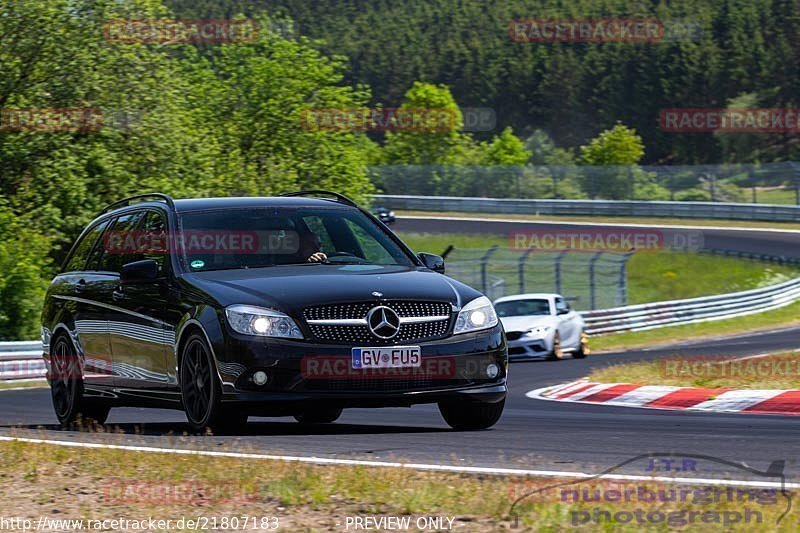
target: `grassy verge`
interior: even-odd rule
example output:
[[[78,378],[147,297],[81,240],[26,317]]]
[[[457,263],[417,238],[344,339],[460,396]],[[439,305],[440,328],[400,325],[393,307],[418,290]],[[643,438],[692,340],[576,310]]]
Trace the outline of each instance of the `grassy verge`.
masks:
[[[715,388],[760,389],[800,389],[800,353],[795,352],[755,358],[739,359],[709,358],[696,359],[688,358],[666,358],[656,361],[622,364],[593,370],[588,378],[594,381],[609,383],[633,383],[637,384]]]
[[[10,382],[4,382],[0,381],[0,391],[5,390],[11,389],[34,388],[44,388],[48,387],[47,381],[40,381]]]
[[[779,526],[774,525],[787,506],[782,496],[768,500],[719,501],[690,499],[676,503],[633,501],[564,501],[562,493],[543,489],[560,481],[551,479],[487,477],[397,469],[305,465],[274,461],[142,453],[119,450],[86,450],[38,444],[1,442],[0,447],[0,490],[4,514],[36,521],[43,516],[53,519],[100,520],[111,518],[176,520],[204,517],[218,521],[239,517],[239,527],[230,522],[222,530],[240,529],[244,517],[257,517],[260,530],[307,531],[354,530],[354,518],[409,517],[414,531],[418,518],[435,517],[445,521],[439,528],[472,531],[509,530],[514,524],[510,506],[515,499],[523,499],[513,514],[519,517],[520,530],[557,531],[578,524],[578,530],[665,531],[665,513],[683,512],[682,519],[686,521],[688,512],[696,511],[692,524],[702,524],[702,513],[712,512],[719,526],[724,512],[743,513],[745,506],[760,514],[760,523],[779,531],[796,531],[797,511],[784,518]],[[646,513],[661,511],[661,519],[655,523],[615,523],[615,513],[630,513],[640,509]],[[620,484],[592,485],[585,482],[569,487],[578,490],[621,490]],[[612,513],[598,524],[592,517],[596,508]],[[673,488],[677,486],[646,484],[650,490]],[[743,531],[753,524],[742,524]]]
[[[565,216],[526,214],[516,214],[510,215],[483,213],[409,211],[396,211],[398,216],[412,216],[486,218],[509,219],[540,221],[577,222],[586,222],[620,224],[645,224],[663,226],[677,226],[686,225],[690,226],[735,227],[800,230],[800,223],[739,220],[688,219],[652,218],[639,217]]]
[[[593,354],[599,351],[616,351],[661,345],[675,344],[676,340],[685,341],[725,336],[793,326],[800,326],[800,301],[786,307],[767,312],[729,319],[678,326],[645,331],[624,333],[593,337],[590,342]]]
[[[631,304],[686,298],[732,292],[760,287],[783,281],[800,275],[800,270],[791,267],[734,258],[683,252],[659,251],[635,254],[628,263],[628,299]],[[459,248],[488,248],[493,245],[508,246],[507,237],[496,235],[405,233],[398,234],[413,250],[441,253],[449,244]],[[531,286],[530,290],[548,292],[553,290],[552,282],[547,283],[542,272],[546,285],[539,287]],[[586,284],[586,275],[581,275],[575,282]],[[508,279],[511,287],[516,285],[516,277]]]

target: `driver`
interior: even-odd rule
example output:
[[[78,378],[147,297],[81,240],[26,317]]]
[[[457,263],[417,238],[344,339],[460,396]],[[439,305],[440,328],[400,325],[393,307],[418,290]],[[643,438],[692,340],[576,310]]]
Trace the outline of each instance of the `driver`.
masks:
[[[307,262],[323,262],[327,261],[327,255],[321,251],[321,242],[319,237],[313,231],[300,233],[300,240],[299,253],[300,257],[304,257]]]

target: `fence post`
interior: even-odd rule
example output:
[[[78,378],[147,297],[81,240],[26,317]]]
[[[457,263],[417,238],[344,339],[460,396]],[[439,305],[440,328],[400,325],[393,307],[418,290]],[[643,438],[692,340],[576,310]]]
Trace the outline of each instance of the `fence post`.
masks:
[[[555,262],[555,292],[562,295],[562,278],[561,265],[563,259],[570,250],[569,249],[565,249],[556,257]]]
[[[519,259],[518,265],[519,287],[519,293],[525,293],[525,268],[526,262],[529,256],[536,249],[532,247],[525,250]]]
[[[486,293],[488,285],[487,268],[488,262],[492,255],[496,252],[499,247],[498,245],[494,245],[489,248],[482,258],[480,259],[481,265],[481,280],[482,292]]]
[[[634,248],[624,254],[621,260],[620,273],[617,288],[617,301],[614,306],[628,306],[627,289],[627,263],[632,256],[637,250]]]
[[[590,309],[592,310],[596,309],[596,294],[595,271],[595,264],[598,259],[605,253],[601,251],[594,253],[589,262],[589,271],[590,303]]]

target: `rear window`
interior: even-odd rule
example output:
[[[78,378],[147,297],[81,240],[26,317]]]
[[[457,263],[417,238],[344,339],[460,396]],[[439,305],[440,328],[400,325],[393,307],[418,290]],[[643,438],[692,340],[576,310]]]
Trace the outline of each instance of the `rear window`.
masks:
[[[73,252],[65,265],[62,271],[67,272],[81,271],[85,268],[87,261],[99,238],[108,224],[108,220],[104,220],[93,227],[86,233],[83,236],[73,249]]]

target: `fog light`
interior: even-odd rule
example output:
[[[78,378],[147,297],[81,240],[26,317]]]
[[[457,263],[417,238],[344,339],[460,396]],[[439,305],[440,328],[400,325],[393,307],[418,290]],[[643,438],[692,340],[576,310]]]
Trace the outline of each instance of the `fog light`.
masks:
[[[261,386],[267,383],[268,379],[268,375],[264,372],[262,371],[258,371],[253,374],[253,381],[256,385]]]
[[[494,378],[498,376],[499,372],[499,367],[495,364],[489,364],[486,369],[486,373],[489,378]]]

